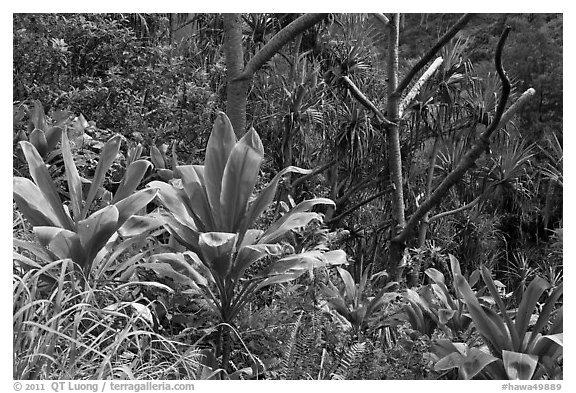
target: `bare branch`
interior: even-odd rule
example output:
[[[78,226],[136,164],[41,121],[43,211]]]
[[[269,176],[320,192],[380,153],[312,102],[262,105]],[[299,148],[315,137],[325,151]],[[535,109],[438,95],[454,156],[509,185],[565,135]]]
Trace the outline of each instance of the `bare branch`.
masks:
[[[382,113],[360,90],[347,76],[342,76],[341,79],[345,84],[354,97],[364,106],[373,112],[377,119],[381,124],[390,125],[395,125],[395,123],[390,122]]]
[[[442,57],[438,57],[432,64],[428,69],[419,79],[414,85],[406,96],[402,100],[400,104],[399,117],[402,117],[403,113],[405,109],[419,92],[422,87],[440,66],[443,62]]]
[[[444,217],[455,214],[457,213],[471,208],[478,204],[481,199],[482,195],[480,195],[471,202],[465,205],[455,209],[448,211],[443,212],[431,217],[428,222],[432,222]]]
[[[413,66],[413,67],[399,84],[393,94],[401,95],[414,77],[436,54],[445,44],[449,41],[470,21],[474,14],[464,14],[454,26],[439,39],[436,43],[421,59],[418,63]]]
[[[333,165],[337,163],[337,159],[335,159],[315,169],[311,172],[301,177],[292,183],[291,187],[293,188],[314,176],[324,171]]]
[[[337,216],[332,218],[325,222],[328,224],[332,222],[335,222],[339,220],[353,212],[362,206],[370,202],[375,199],[384,195],[390,192],[389,188],[376,194],[362,201],[357,203],[342,213]]]
[[[238,79],[248,79],[269,60],[287,43],[298,35],[322,20],[326,17],[327,13],[320,13],[314,14],[304,14],[284,28],[270,39],[268,43],[250,59],[244,70]]]

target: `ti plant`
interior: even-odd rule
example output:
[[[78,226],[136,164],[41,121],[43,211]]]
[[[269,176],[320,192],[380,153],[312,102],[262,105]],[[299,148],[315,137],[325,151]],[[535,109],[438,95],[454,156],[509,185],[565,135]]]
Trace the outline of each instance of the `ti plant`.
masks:
[[[493,379],[540,379],[544,377],[552,379],[562,378],[563,346],[563,307],[555,308],[563,292],[563,283],[552,289],[550,284],[540,276],[532,280],[524,292],[518,309],[511,312],[507,310],[488,269],[481,266],[480,273],[499,312],[481,304],[467,281],[459,274],[455,274],[455,286],[457,294],[466,304],[473,323],[486,345],[484,349],[470,348],[464,343],[454,343],[446,339],[436,341],[436,354],[444,355],[436,364],[437,371],[458,368],[460,378],[486,377]],[[538,301],[548,290],[547,299],[538,313]]]
[[[355,283],[351,274],[345,269],[338,267],[337,270],[344,284],[343,289],[339,289],[329,280],[328,285],[321,283],[321,290],[326,297],[329,304],[352,325],[352,333],[358,335],[366,329],[366,323],[373,313],[397,298],[399,294],[390,290],[398,284],[395,282],[389,282],[375,297],[368,297],[366,291],[369,280],[368,280],[371,264],[364,271],[359,283]]]
[[[133,216],[154,199],[157,191],[152,188],[135,191],[151,163],[144,160],[137,160],[129,166],[110,204],[92,212],[91,208],[105,180],[105,175],[118,154],[121,141],[121,136],[114,136],[104,145],[99,162],[87,193],[83,191],[83,184],[86,180],[80,177],[72,156],[72,150],[65,130],[61,134],[63,156],[69,196],[69,204],[62,201],[55,184],[40,154],[31,142],[21,141],[20,145],[24,153],[32,180],[22,177],[13,177],[13,197],[18,207],[31,225],[42,247],[14,239],[14,244],[29,251],[46,262],[69,258],[77,264],[83,274],[83,278],[88,278],[97,255],[118,230]],[[38,268],[39,264],[20,254],[15,254],[15,258],[23,268]],[[138,224],[131,224],[132,235],[138,233]]]
[[[230,122],[225,113],[220,113],[217,117],[206,148],[205,165],[183,165],[174,168],[175,179],[169,184],[161,181],[152,181],[148,186],[159,189],[158,198],[167,212],[163,213],[164,225],[171,235],[186,250],[181,253],[161,254],[145,266],[162,275],[167,275],[190,287],[204,296],[221,320],[221,342],[218,346],[218,356],[222,354],[222,368],[227,368],[231,346],[229,328],[239,313],[259,290],[269,285],[291,281],[312,268],[346,263],[345,253],[341,250],[325,252],[317,251],[308,251],[281,257],[282,247],[279,243],[291,230],[305,226],[313,220],[322,220],[322,215],[309,211],[315,206],[321,204],[334,204],[330,199],[320,198],[303,201],[274,222],[266,230],[254,229],[256,221],[272,202],[281,177],[288,172],[308,173],[309,171],[294,167],[287,167],[276,175],[257,197],[251,199],[264,155],[262,142],[253,128],[238,141]],[[247,274],[249,267],[271,255],[273,262],[260,264],[260,269],[252,269],[251,274]]]
[[[472,320],[468,314],[465,302],[457,296],[453,296],[449,290],[444,276],[441,272],[434,268],[429,268],[424,272],[433,282],[421,288],[420,293],[410,289],[406,289],[405,297],[408,302],[403,308],[407,318],[413,329],[419,331],[424,334],[431,336],[435,327],[439,328],[443,331],[452,339],[457,338],[461,338],[463,333],[468,329]],[[453,277],[461,274],[460,266],[458,260],[453,256],[449,254],[451,272]],[[478,281],[478,275],[473,273],[471,279],[471,285]]]

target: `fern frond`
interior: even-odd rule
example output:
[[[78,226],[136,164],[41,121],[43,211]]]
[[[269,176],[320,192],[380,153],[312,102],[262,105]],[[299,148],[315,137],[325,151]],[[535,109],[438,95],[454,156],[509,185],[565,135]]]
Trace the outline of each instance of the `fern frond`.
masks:
[[[341,359],[337,369],[334,373],[332,373],[331,379],[336,380],[343,380],[348,378],[348,373],[354,365],[358,363],[366,349],[366,342],[356,343],[349,347],[345,352]]]

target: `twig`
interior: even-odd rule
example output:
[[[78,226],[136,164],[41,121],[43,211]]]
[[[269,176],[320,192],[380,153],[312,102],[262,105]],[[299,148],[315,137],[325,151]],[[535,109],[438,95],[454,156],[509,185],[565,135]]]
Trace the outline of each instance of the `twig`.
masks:
[[[291,187],[293,188],[307,180],[312,177],[324,171],[333,165],[337,163],[338,159],[335,159],[315,169],[311,172],[301,177],[292,183]]]
[[[390,192],[389,188],[376,194],[354,205],[342,213],[337,216],[330,219],[325,222],[328,224],[337,221],[356,210],[360,207],[372,201],[373,200]]]
[[[455,209],[448,211],[443,212],[433,216],[429,219],[429,222],[432,222],[444,217],[455,214],[457,213],[471,208],[478,204],[478,203],[481,199],[482,195],[480,195],[471,202],[465,205]]]
[[[364,106],[369,109],[374,113],[378,120],[381,124],[390,125],[395,125],[395,123],[389,121],[375,105],[369,100],[351,80],[346,76],[342,76],[341,79],[345,84],[354,97]]]

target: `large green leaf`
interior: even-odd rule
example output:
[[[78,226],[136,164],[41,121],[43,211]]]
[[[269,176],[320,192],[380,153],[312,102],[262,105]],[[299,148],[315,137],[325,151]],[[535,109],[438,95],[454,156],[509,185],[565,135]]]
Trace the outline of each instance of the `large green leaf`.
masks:
[[[248,201],[251,196],[258,177],[260,166],[264,156],[264,151],[262,143],[259,136],[252,127],[249,132],[244,135],[232,149],[222,176],[222,186],[220,198],[220,204],[222,211],[222,230],[229,232],[237,232],[241,220],[244,216],[246,212]]]
[[[77,234],[71,231],[62,228],[49,226],[45,227],[40,226],[38,227],[34,227],[33,230],[37,237],[39,242],[55,254],[58,258],[63,259],[69,258],[78,264],[82,263],[84,256],[83,249]]]
[[[87,218],[78,222],[77,227],[77,232],[80,238],[85,254],[85,258],[82,266],[88,273],[95,256],[106,243],[119,227],[118,223],[119,213],[115,205],[110,205],[94,213]]]
[[[512,341],[512,348],[519,350],[523,339],[523,337],[519,335],[519,333],[513,323],[507,311],[503,301],[499,294],[490,272],[485,266],[482,266],[480,271],[483,279],[499,309],[501,314],[505,321],[508,327]]]
[[[498,360],[497,358],[477,348],[470,348],[462,364],[460,369],[460,373],[464,379],[468,380],[473,378],[487,366],[493,362]]]
[[[217,229],[215,225],[213,216],[203,182],[198,175],[199,169],[195,165],[176,166],[176,170],[181,180],[187,197],[186,199],[190,210],[200,231],[207,232],[214,231]]]
[[[111,203],[115,203],[133,194],[136,189],[142,180],[146,172],[152,165],[149,161],[145,160],[137,160],[129,165]]]
[[[164,206],[167,209],[171,212],[175,220],[186,226],[187,226],[193,230],[198,230],[192,216],[191,216],[185,201],[185,194],[184,190],[180,190],[169,184],[159,181],[152,181],[147,185],[149,188],[158,189],[157,197]]]
[[[106,173],[113,163],[119,152],[121,141],[121,135],[116,135],[107,141],[102,150],[100,155],[100,159],[97,165],[94,176],[85,201],[85,205],[83,206],[82,217],[86,217],[91,205],[104,181]]]
[[[169,233],[175,237],[177,241],[187,249],[197,253],[201,252],[198,244],[200,233],[189,226],[183,224],[179,221],[170,213],[166,213],[161,215],[163,220],[164,220],[166,228],[169,232]]]
[[[32,144],[36,148],[41,157],[46,157],[48,151],[48,147],[47,142],[44,131],[36,128],[29,134],[29,139]]]
[[[561,283],[552,293],[548,298],[544,306],[541,311],[539,316],[532,330],[530,339],[527,345],[531,345],[537,333],[540,333],[549,322],[551,318],[552,313],[556,307],[556,303],[563,293],[563,283]],[[558,314],[554,320],[554,325],[550,328],[549,334],[555,334],[563,331],[562,323],[563,315],[563,311],[562,307],[556,312]],[[560,330],[556,330],[559,326]]]
[[[208,281],[207,277],[210,277],[210,273],[202,263],[196,254],[191,252],[186,252],[184,253],[165,253],[157,254],[151,257],[151,262],[157,264],[161,264],[165,263],[171,266],[173,270],[191,279],[194,283],[203,286],[208,286]]]
[[[237,239],[237,235],[233,233],[215,232],[209,232],[200,234],[198,243],[203,257],[203,261],[218,277],[222,279],[226,278],[231,271],[234,253]]]
[[[540,277],[536,277],[530,283],[523,294],[516,316],[515,325],[518,334],[522,339],[528,329],[531,316],[536,310],[537,303],[541,296],[550,286],[550,285],[547,281]]]
[[[81,265],[84,258],[84,250],[81,244],[79,236],[74,232],[65,229],[53,227],[35,227],[34,231],[38,238],[41,244],[43,244],[59,258],[62,259],[70,258],[75,262]]]
[[[321,217],[318,213],[304,212],[294,212],[290,211],[281,218],[272,224],[262,235],[258,241],[258,243],[273,243],[279,240],[287,234],[291,230],[305,226],[313,220],[316,219],[320,221]]]
[[[33,182],[28,179],[21,177],[13,177],[13,197],[18,207],[32,226],[60,226],[60,221],[40,190]]]
[[[63,157],[68,185],[72,209],[75,221],[78,221],[86,217],[81,216],[83,199],[82,182],[73,158],[71,149],[67,134],[64,130],[62,133],[62,147],[61,149]]]
[[[218,225],[218,230],[221,230],[222,221],[221,220],[222,208],[220,204],[220,200],[223,174],[231,152],[237,142],[235,134],[229,119],[223,112],[219,112],[215,121],[212,132],[209,138],[206,150],[205,167],[205,182],[208,199],[213,213],[216,225]]]
[[[74,230],[74,225],[71,218],[64,209],[56,187],[53,182],[44,162],[33,145],[25,141],[21,141],[20,143],[28,164],[30,174],[36,184],[53,210],[57,218],[58,218],[59,226],[69,230]]]
[[[507,346],[502,339],[502,333],[494,323],[487,315],[479,303],[474,293],[467,282],[462,275],[455,274],[454,285],[461,293],[468,308],[469,312],[478,331],[496,350],[501,351]]]
[[[337,267],[337,270],[341,277],[344,283],[345,297],[348,302],[357,306],[358,299],[357,296],[361,296],[361,292],[357,294],[357,290],[356,285],[353,278],[349,272],[343,268]]]
[[[268,207],[273,202],[280,179],[287,173],[295,173],[306,174],[311,172],[311,170],[307,170],[293,166],[286,167],[278,173],[258,196],[250,205],[246,214],[242,220],[238,230],[241,235],[253,226],[256,220]]]
[[[119,213],[118,220],[118,227],[122,226],[129,218],[138,212],[146,207],[155,197],[157,193],[157,189],[150,188],[140,190],[117,202],[115,204]]]
[[[269,255],[279,255],[282,250],[282,246],[278,244],[260,244],[256,245],[248,245],[240,248],[240,250],[234,262],[230,276],[231,279],[238,281],[243,275],[246,269],[254,263]]]
[[[530,380],[534,373],[538,364],[538,356],[504,350],[502,353],[502,358],[507,376],[512,380]]]

